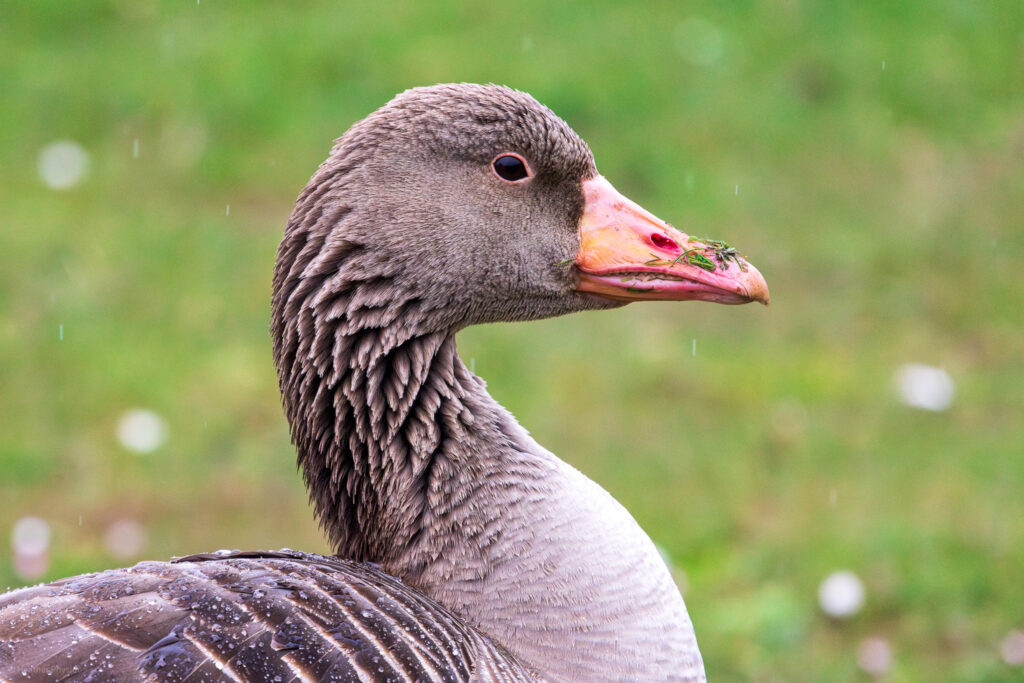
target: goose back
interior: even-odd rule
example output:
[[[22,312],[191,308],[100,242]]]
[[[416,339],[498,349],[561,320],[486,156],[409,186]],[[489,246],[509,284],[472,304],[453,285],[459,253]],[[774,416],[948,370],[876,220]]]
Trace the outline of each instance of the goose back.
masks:
[[[505,649],[424,594],[368,564],[291,551],[197,554],[170,562],[143,562],[133,567],[88,574],[0,595],[0,681],[28,682],[138,680],[167,681],[527,681],[535,679]]]

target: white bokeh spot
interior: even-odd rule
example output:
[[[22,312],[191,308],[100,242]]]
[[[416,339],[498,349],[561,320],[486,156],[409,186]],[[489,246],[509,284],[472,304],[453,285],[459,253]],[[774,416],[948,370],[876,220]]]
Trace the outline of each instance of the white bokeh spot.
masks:
[[[1013,666],[1020,666],[1024,665],[1024,632],[1017,630],[1012,630],[1003,640],[1000,645],[1000,653],[1003,660],[1006,664]]]
[[[819,604],[824,613],[831,617],[839,619],[848,618],[856,614],[862,608],[865,598],[865,588],[858,576],[850,571],[845,570],[832,573],[820,584],[818,594]]]
[[[89,167],[89,156],[85,149],[76,142],[69,140],[57,140],[47,145],[39,152],[37,165],[40,177],[45,184],[52,189],[61,190],[68,189],[78,184],[87,174]]]
[[[165,421],[156,413],[147,409],[136,408],[126,411],[121,417],[117,426],[117,439],[124,448],[136,453],[150,453],[156,450],[166,441],[168,434],[168,429]]]
[[[28,516],[18,519],[13,526],[11,536],[12,550],[16,553],[36,554],[46,552],[50,546],[51,532],[50,526],[44,519],[32,516]]]
[[[898,368],[895,379],[899,395],[904,404],[918,409],[939,412],[945,411],[951,406],[955,392],[955,382],[944,369],[919,363],[905,363]]]
[[[18,519],[13,525],[11,535],[11,545],[13,553],[13,569],[22,579],[33,580],[40,578],[49,569],[49,551],[51,536],[51,527],[43,518],[29,516]]]

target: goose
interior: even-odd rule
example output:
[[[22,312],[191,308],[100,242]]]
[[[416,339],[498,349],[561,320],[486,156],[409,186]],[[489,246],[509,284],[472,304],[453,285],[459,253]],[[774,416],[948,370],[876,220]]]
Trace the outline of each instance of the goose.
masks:
[[[336,554],[330,557],[292,551],[219,551],[78,576],[0,594],[0,681],[442,681],[705,680],[703,663],[683,600],[655,546],[625,509],[597,484],[535,442],[456,355],[455,332],[477,323],[530,320],[648,300],[695,300],[731,304],[769,301],[768,287],[758,270],[724,242],[694,238],[670,226],[621,194],[600,174],[587,145],[566,123],[528,94],[497,85],[449,84],[407,90],[345,132],[298,198],[277,253],[272,296],[273,355],[297,459],[317,517]]]

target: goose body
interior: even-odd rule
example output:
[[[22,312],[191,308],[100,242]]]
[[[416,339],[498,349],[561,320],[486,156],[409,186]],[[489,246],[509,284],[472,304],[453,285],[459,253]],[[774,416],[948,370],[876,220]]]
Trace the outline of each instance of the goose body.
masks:
[[[317,515],[338,556],[330,558],[286,551],[201,555],[77,577],[0,596],[0,680],[336,681],[417,680],[704,680],[703,665],[686,607],[656,549],[625,509],[598,485],[536,443],[458,358],[454,334],[468,324],[547,317],[645,299],[703,300],[724,303],[768,302],[761,274],[722,242],[689,238],[622,196],[597,172],[589,149],[564,122],[528,95],[502,87],[461,84],[408,90],[342,135],[298,199],[277,254],[272,319],[275,364],[298,458]]]

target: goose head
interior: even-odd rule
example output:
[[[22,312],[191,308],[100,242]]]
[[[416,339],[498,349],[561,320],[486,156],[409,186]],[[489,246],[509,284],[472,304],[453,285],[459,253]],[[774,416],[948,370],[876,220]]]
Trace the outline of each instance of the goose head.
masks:
[[[380,307],[405,301],[404,320],[419,333],[457,329],[475,323],[542,318],[588,309],[615,307],[636,300],[700,300],[731,304],[769,301],[768,288],[759,272],[726,243],[691,238],[623,196],[598,171],[588,146],[565,122],[529,95],[500,86],[455,84],[411,89],[355,125],[341,137],[300,198],[281,247],[275,282],[275,309],[298,290],[319,286],[323,302],[353,289],[353,282],[367,283],[364,304]]]

